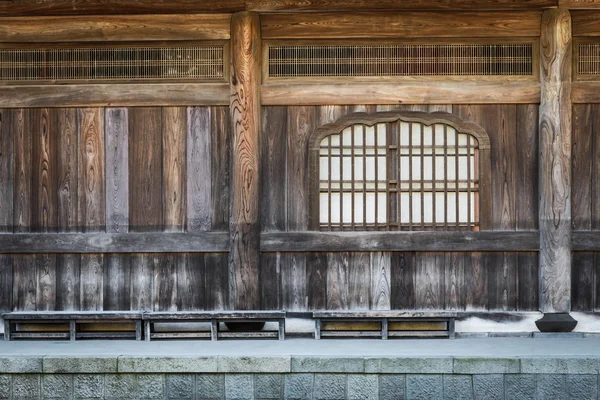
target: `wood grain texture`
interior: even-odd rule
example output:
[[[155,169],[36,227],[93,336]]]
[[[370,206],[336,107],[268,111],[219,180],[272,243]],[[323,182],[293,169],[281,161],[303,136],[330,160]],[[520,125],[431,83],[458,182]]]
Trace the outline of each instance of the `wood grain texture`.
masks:
[[[371,289],[372,285],[371,280],[372,278],[371,273],[370,254],[365,252],[360,252],[358,253],[351,253],[347,276],[348,280],[348,308],[352,310],[367,310],[371,309]]]
[[[78,213],[78,159],[79,155],[78,146],[78,132],[77,109],[56,109],[54,113],[56,117],[57,143],[57,161],[58,179],[57,198],[58,230],[62,232],[75,231],[79,229],[77,211]]]
[[[31,179],[32,169],[31,165],[32,143],[32,133],[30,127],[30,111],[25,109],[15,109],[13,112],[13,126],[15,167],[14,178],[13,224],[15,232],[25,232],[30,230],[31,218]]]
[[[572,230],[591,230],[592,224],[592,184],[595,171],[591,170],[594,164],[594,129],[592,115],[591,115],[593,107],[591,104],[578,104],[573,106],[572,171],[572,194],[573,198],[572,207]]]
[[[498,311],[512,311],[516,310],[517,296],[517,278],[516,257],[515,253],[490,253],[486,255],[489,261],[488,278],[488,309]],[[536,290],[532,286],[529,290]]]
[[[35,256],[36,276],[36,297],[37,311],[50,311],[55,310],[56,306],[57,289],[56,260],[56,255],[40,254]]]
[[[522,11],[490,13],[471,11],[467,12],[453,13],[451,19],[447,18],[446,12],[427,12],[380,13],[370,12],[359,12],[350,14],[328,13],[292,14],[294,13],[266,14],[261,17],[263,39],[289,39],[316,38],[322,39],[345,38],[443,37],[459,37],[540,36],[540,11]],[[445,24],[439,24],[442,19]]]
[[[228,254],[224,253],[212,253],[204,255],[206,268],[206,282],[209,282],[206,286],[206,309],[211,310],[232,310],[232,305],[230,302],[230,286],[229,279]]]
[[[286,183],[288,131],[287,127],[288,123],[287,107],[277,106],[275,107],[264,107],[262,112],[263,120],[262,127],[263,131],[261,148],[262,152],[261,159],[262,163],[261,172],[262,181],[261,218],[261,226],[263,231],[285,231],[286,219]]]
[[[0,99],[0,107],[54,107],[58,105],[65,107],[141,106],[172,105],[176,106],[225,105],[229,104],[229,85],[218,83],[153,83],[151,84],[92,84],[70,85],[38,85],[16,86],[2,86],[3,95]]]
[[[574,252],[572,263],[572,307],[573,311],[593,311],[596,303],[596,266],[595,253],[591,252]]]
[[[572,9],[596,9],[600,8],[600,1],[596,0],[558,0],[559,8]]]
[[[574,37],[583,36],[600,36],[600,27],[598,26],[598,22],[600,19],[600,11],[590,11],[576,10],[571,13],[572,17],[572,33]]]
[[[187,231],[194,233],[208,231],[212,228],[211,218],[212,188],[211,159],[211,143],[212,139],[211,122],[211,108],[205,107],[192,107],[187,109],[187,190]]]
[[[24,17],[0,18],[0,42],[66,42],[74,41],[98,42],[108,41],[193,40],[204,40],[229,39],[229,25],[231,16],[226,14],[214,14],[210,15],[152,15],[76,16]]]
[[[200,254],[182,254],[175,258],[176,263],[177,291],[176,305],[178,310],[183,311],[193,311],[206,309],[206,284],[205,257]]]
[[[0,312],[11,312],[13,309],[13,256],[7,255],[0,255]]]
[[[538,168],[539,160],[537,151],[539,138],[538,135],[538,115],[539,107],[536,105],[517,105],[516,140],[515,167],[514,169],[515,181],[515,217],[517,230],[529,230],[538,228]]]
[[[415,308],[421,310],[435,310],[444,308],[444,284],[445,280],[444,273],[444,253],[417,253],[415,259]]]
[[[332,105],[357,104],[429,104],[433,103],[468,104],[474,103],[485,104],[516,103],[537,104],[540,100],[540,82],[528,81],[503,81],[499,82],[481,81],[437,81],[420,79],[416,81],[412,79],[396,83],[392,82],[386,83],[377,82],[369,83],[364,82],[350,83],[303,83],[299,84],[283,83],[273,83],[262,85],[261,92],[263,105],[315,105],[328,104]]]
[[[445,253],[444,274],[444,302],[445,306],[444,309],[449,310],[461,311],[465,309],[465,291],[466,280],[472,277],[465,277],[465,265],[468,265],[471,257],[467,254],[455,252],[450,253]]]
[[[61,254],[56,256],[56,310],[67,311],[71,311],[79,309],[80,301],[80,256],[75,254]]]
[[[8,109],[0,109],[0,232],[13,232],[13,226],[14,176],[14,149],[13,118],[12,111]]]
[[[598,157],[600,154],[600,141],[598,138],[598,134],[600,131],[600,107],[597,103],[592,106],[591,121],[587,122],[588,131],[591,126],[592,146],[593,155],[592,159],[591,202],[591,230],[600,230],[600,161]]]
[[[129,310],[131,301],[131,255],[127,254],[107,254],[105,257],[105,266],[103,280],[103,288],[104,292],[103,297],[103,310],[112,310],[116,311]]]
[[[232,128],[232,171],[230,205],[230,243],[231,247],[229,255],[230,293],[234,309],[257,309],[260,303],[258,279],[259,275],[260,219],[259,213],[260,207],[260,97],[259,84],[261,75],[260,70],[261,28],[258,14],[243,12],[234,14],[231,23],[231,93],[230,108]]]
[[[539,302],[538,291],[539,285],[538,281],[539,275],[539,257],[537,252],[522,252],[517,253],[518,281],[518,295],[517,310],[522,311],[539,311]]]
[[[391,310],[415,310],[415,253],[405,253],[393,252],[391,255]]]
[[[109,233],[124,233],[129,231],[129,153],[128,110],[125,108],[107,108],[105,112],[106,169],[106,231]]]
[[[39,232],[55,232],[57,228],[57,207],[56,188],[57,174],[56,153],[58,136],[52,115],[49,109],[36,109],[31,111],[32,145],[32,157],[33,165],[32,169],[31,198],[31,229]]]
[[[261,299],[260,309],[265,310],[276,310],[282,308],[280,300],[282,295],[281,290],[281,285],[282,281],[280,265],[281,266],[280,258],[281,259],[280,253],[261,253],[260,274],[259,284],[260,286],[260,301]],[[307,295],[309,301],[311,293],[309,292]],[[308,284],[308,290],[310,291],[310,283]],[[308,282],[309,277],[307,277]]]
[[[471,254],[469,258],[465,260],[465,311],[483,311],[487,310],[488,304],[488,290],[489,260],[486,253],[478,252]]]
[[[338,252],[334,253],[328,253],[327,258],[327,299],[326,310],[349,310],[349,295],[348,291],[349,285],[349,275],[350,253],[346,252]]]
[[[542,20],[541,59],[542,99],[540,106],[540,208],[539,212],[540,234],[540,310],[545,313],[570,311],[571,271],[571,115],[571,20],[569,12],[565,10],[549,10],[544,12]]]
[[[135,175],[130,173],[129,182],[130,231],[161,231],[163,227],[162,185],[162,119],[161,108],[153,108],[130,108],[129,113],[129,171],[135,171]]]
[[[388,252],[374,252],[369,254],[370,275],[371,286],[370,291],[371,296],[370,301],[370,309],[375,310],[391,310],[391,254]]]
[[[227,231],[229,226],[230,179],[231,171],[231,130],[230,113],[228,107],[211,107],[211,147],[212,203],[211,207],[212,211],[212,230]]]
[[[103,296],[104,292],[103,288],[104,278],[104,255],[98,254],[87,254],[81,256],[80,274],[80,305],[79,310],[84,311],[99,311],[103,309],[104,301]]]
[[[307,286],[308,308],[310,310],[322,310],[327,308],[328,276],[328,257],[327,253],[310,253],[307,257]]]
[[[153,301],[154,269],[155,264],[158,263],[158,257],[151,254],[140,254],[132,256],[131,265],[131,297],[130,310],[141,311],[153,311]]]
[[[179,256],[172,254],[165,254],[158,256],[158,262],[154,264],[154,276],[153,295],[154,311],[177,311],[177,259]],[[195,288],[195,290],[202,289],[200,288]]]
[[[282,308],[291,311],[304,311],[308,309],[307,292],[307,278],[306,255],[298,253],[283,253],[280,258],[281,283],[282,303]]]
[[[36,273],[35,256],[29,255],[18,255],[13,257],[13,310],[18,311],[36,311],[37,307],[36,300],[36,292],[37,288],[36,279]]]
[[[78,109],[79,138],[79,155],[78,212],[79,225],[87,232],[105,229],[106,196],[105,191],[105,158],[104,151],[105,147],[104,122],[104,109],[93,108],[95,109]]]
[[[163,226],[166,231],[183,231],[185,227],[186,199],[186,145],[187,113],[185,107],[164,107],[162,110],[162,153],[163,159],[162,163],[163,199]]]

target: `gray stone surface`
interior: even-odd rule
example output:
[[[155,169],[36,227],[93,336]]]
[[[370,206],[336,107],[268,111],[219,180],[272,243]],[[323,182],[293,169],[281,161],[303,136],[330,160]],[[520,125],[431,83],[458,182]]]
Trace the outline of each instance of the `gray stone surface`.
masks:
[[[444,395],[445,400],[473,400],[474,396],[473,394],[472,375],[443,375]]]
[[[472,375],[474,398],[476,400],[504,400],[504,375],[500,374],[487,374],[485,375]]]
[[[74,376],[74,399],[98,399],[104,397],[104,375],[98,374],[79,374]]]
[[[379,383],[378,376],[373,374],[364,374],[360,375],[348,375],[348,394],[347,398],[350,400],[375,400],[379,399]]]
[[[402,374],[406,373],[417,374],[433,374],[452,373],[453,367],[453,359],[450,357],[406,358],[378,357],[380,358],[365,358],[365,372],[372,373],[391,373]]]
[[[312,399],[313,390],[314,384],[314,374],[296,374],[292,373],[285,376],[284,397],[289,400]]]
[[[600,358],[582,357],[525,357],[521,359],[521,372],[524,373],[551,374],[596,374],[600,373]]]
[[[536,390],[536,398],[546,400],[562,400],[566,399],[566,384],[565,375],[557,375],[541,374],[537,375]]]
[[[0,371],[4,373],[42,373],[42,357],[8,356],[10,357],[0,357]]]
[[[291,358],[291,368],[292,372],[303,373],[359,373],[365,371],[365,361],[363,358],[345,357],[309,357],[297,356]]]
[[[513,358],[454,358],[453,372],[456,374],[515,374],[520,373],[520,360]]]
[[[278,399],[282,398],[284,389],[284,374],[258,374],[254,376],[255,397],[258,399]]]
[[[137,392],[138,398],[143,399],[152,400],[157,399],[164,399],[165,395],[165,376],[161,374],[138,374],[137,377]]]
[[[0,399],[6,399],[10,397],[11,387],[11,375],[0,375]]]
[[[254,399],[254,380],[252,375],[248,374],[229,374],[225,376],[225,398],[228,400],[250,400]]]
[[[42,395],[44,399],[69,399],[72,397],[73,387],[73,375],[67,374],[44,374],[42,377]]]
[[[287,356],[283,357],[218,357],[218,371],[224,373],[287,373],[291,372],[291,356]]]
[[[379,375],[379,390],[380,400],[404,400],[406,397],[405,389],[406,381],[406,376],[402,374],[388,374],[384,375]]]
[[[198,399],[220,399],[224,398],[225,394],[225,386],[224,375],[220,374],[202,374],[196,376],[196,391]]]
[[[505,400],[527,400],[534,399],[536,390],[536,375],[532,374],[513,374],[505,376]]]
[[[12,400],[25,399],[32,399],[40,397],[40,374],[17,374],[12,377]]]
[[[591,399],[598,400],[598,375],[567,375],[566,380],[566,387],[568,398],[573,399],[586,400]]]
[[[117,358],[113,357],[103,357],[92,356],[88,357],[43,357],[43,372],[46,373],[117,373]]]
[[[407,400],[439,400],[443,399],[443,382],[442,375],[406,375],[406,396]]]
[[[135,390],[136,384],[135,375],[131,374],[107,374],[105,377],[105,399],[116,400],[132,398],[135,396]]]
[[[118,370],[122,373],[214,373],[218,372],[218,364],[217,357],[194,357],[190,356],[182,357],[133,357],[123,356],[118,358]]]
[[[188,374],[184,375],[176,374],[166,375],[166,386],[167,398],[171,400],[179,400],[194,399],[194,383],[195,378],[194,375]]]
[[[348,377],[344,374],[316,374],[314,378],[314,400],[331,400],[346,399],[346,390],[348,383]]]

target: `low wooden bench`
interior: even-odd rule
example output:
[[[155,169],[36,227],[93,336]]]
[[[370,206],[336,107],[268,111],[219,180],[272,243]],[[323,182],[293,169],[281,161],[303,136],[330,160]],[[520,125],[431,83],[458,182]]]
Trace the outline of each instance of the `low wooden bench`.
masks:
[[[373,338],[379,338],[384,339],[400,337],[439,338],[455,339],[455,320],[458,313],[444,311],[436,312],[430,311],[424,312],[416,311],[412,312],[398,311],[316,311],[312,313],[315,320],[315,339],[330,337]]]
[[[142,312],[96,311],[85,312],[75,311],[50,311],[46,312],[13,312],[3,314],[4,324],[4,340],[27,339],[68,339],[72,341],[79,339],[130,339],[141,340],[142,334]]]
[[[160,339],[175,339],[202,338],[214,340],[226,338],[275,338],[283,341],[285,337],[285,312],[281,311],[200,311],[198,312],[148,312],[143,314],[145,335],[145,340]],[[251,329],[231,331],[222,331],[218,328],[221,322],[226,323],[251,323],[278,322],[278,331],[256,331]],[[174,330],[162,329],[160,332],[155,330],[154,324],[159,323],[199,323],[201,322],[210,323],[210,331],[190,331],[182,332]]]

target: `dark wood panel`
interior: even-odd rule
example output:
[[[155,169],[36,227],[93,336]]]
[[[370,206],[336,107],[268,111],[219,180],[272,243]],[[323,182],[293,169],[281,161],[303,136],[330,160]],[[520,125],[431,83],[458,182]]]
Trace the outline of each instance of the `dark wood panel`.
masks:
[[[226,231],[229,227],[229,215],[231,160],[231,130],[230,113],[228,107],[211,107],[211,144],[212,206],[212,230]]]
[[[14,154],[15,160],[14,187],[14,199],[13,204],[14,208],[13,223],[15,232],[26,232],[30,230],[31,218],[31,205],[32,145],[32,133],[30,125],[30,110],[22,109],[14,109],[13,114]]]
[[[488,274],[489,266],[488,253],[476,252],[478,253],[472,253],[470,258],[465,260],[465,287],[464,289],[466,293],[465,308],[468,311],[487,310],[488,306]]]
[[[57,164],[58,178],[57,197],[58,231],[63,232],[76,231],[81,228],[78,224],[78,190],[79,176],[78,163],[79,151],[77,110],[70,108],[54,110],[57,135]]]
[[[161,231],[163,227],[162,184],[162,117],[160,108],[130,108],[129,113],[129,171],[135,171],[135,175],[130,173],[129,180],[130,231]]]
[[[537,232],[533,231],[507,232],[496,231],[474,232],[467,231],[403,232],[321,232],[308,231],[304,232],[269,232],[261,234],[261,250],[266,252],[287,251],[305,252],[322,251],[453,251],[459,248],[463,251],[536,251],[539,247],[539,238]]]
[[[261,158],[262,164],[262,196],[261,223],[263,231],[280,231],[285,230],[286,214],[286,178],[288,138],[288,122],[287,107],[277,106],[273,107],[263,107],[263,117],[262,154]]]
[[[204,255],[198,254],[184,254],[176,256],[177,269],[176,273],[177,279],[177,308],[181,311],[194,311],[206,309],[206,282],[205,259]]]
[[[537,252],[522,252],[517,254],[518,276],[518,292],[517,309],[520,311],[539,311],[539,302],[538,298],[539,286],[538,274],[539,268],[539,258]]]
[[[104,300],[103,309],[106,310],[122,311],[129,310],[131,302],[131,256],[128,254],[107,254],[105,257],[105,267],[103,280]]]
[[[105,113],[106,171],[106,230],[110,233],[125,233],[129,231],[129,153],[128,110],[125,108],[106,108]]]
[[[600,20],[600,11],[587,11],[579,10],[577,11],[572,11],[571,13],[573,33],[573,36],[600,36],[600,27],[598,23]]]
[[[466,281],[472,278],[469,276],[465,276],[465,265],[468,265],[470,261],[470,255],[463,253],[452,252],[452,253],[445,253],[444,274],[444,293],[445,309],[450,310],[465,310]]]
[[[56,256],[56,310],[63,311],[71,311],[79,309],[80,301],[80,256],[73,254],[61,254]]]
[[[591,230],[600,230],[600,159],[597,158],[600,157],[600,105],[594,104],[591,111],[590,116],[591,117],[587,124],[587,134],[592,137],[592,150],[591,196]]]
[[[504,311],[512,311],[516,310],[517,296],[517,280],[516,253],[498,252],[496,253],[489,253],[485,255],[488,261],[488,306],[489,310]]]
[[[13,256],[7,255],[0,255],[0,312],[9,312],[13,310]]]
[[[163,185],[163,226],[166,231],[183,231],[185,227],[186,197],[186,146],[187,110],[183,107],[164,107],[162,110],[162,153],[163,159],[162,163]]]
[[[348,290],[348,308],[352,310],[367,310],[371,309],[371,271],[370,254],[365,252],[351,253],[348,268]]]
[[[600,1],[596,0],[558,0],[559,8],[578,9],[595,9],[600,8]]]
[[[401,253],[395,252],[391,254],[391,308],[394,310],[406,310],[415,309],[415,253]]]
[[[282,306],[284,310],[296,311],[303,311],[307,310],[307,276],[306,255],[298,253],[285,253],[280,256]]]
[[[310,253],[307,257],[307,285],[308,307],[309,310],[323,310],[327,308],[328,275],[328,255],[325,253]]]
[[[158,262],[158,256],[151,254],[140,254],[132,256],[131,263],[131,288],[130,295],[131,297],[130,310],[135,311],[153,311],[153,298],[154,272],[155,266]]]
[[[104,291],[103,287],[104,281],[104,255],[98,254],[86,254],[81,255],[80,270],[80,306],[79,310],[84,311],[98,311],[103,309],[104,301],[103,297]]]
[[[193,107],[188,109],[187,144],[187,231],[195,233],[211,230],[211,197],[212,185],[211,162],[211,143],[213,135],[211,131],[211,108],[205,107]]]
[[[51,255],[43,254],[35,256],[36,274],[37,287],[36,288],[36,297],[37,311],[50,311],[55,310],[56,306],[57,288],[56,261],[56,255]]]
[[[433,310],[444,309],[444,284],[445,280],[444,257],[444,253],[417,253],[415,259],[415,309]]]
[[[451,18],[444,12],[423,12],[385,13],[364,12],[349,14],[327,13],[293,14],[266,14],[261,17],[263,39],[336,38],[373,38],[410,37],[483,37],[506,36],[539,36],[541,12],[536,11],[490,13],[482,12],[467,12],[453,13]],[[439,23],[445,21],[444,25]]]
[[[154,276],[153,295],[154,311],[177,311],[177,287],[177,258],[180,256],[173,254],[163,254],[165,255],[155,256],[159,259],[154,265]]]
[[[219,39],[229,39],[229,28],[231,16],[227,14],[214,14],[212,15],[150,15],[80,16],[50,17],[26,17],[0,18],[0,42],[33,42],[108,41],[192,40]]]
[[[225,253],[211,253],[204,255],[206,268],[206,309],[211,310],[219,310],[232,309],[233,302],[230,287],[229,276],[228,255]]]
[[[36,292],[37,288],[36,279],[36,273],[35,256],[31,255],[15,255],[13,258],[13,310],[18,311],[36,311],[37,307],[36,300]]]
[[[13,232],[13,194],[14,186],[14,140],[12,111],[8,109],[0,109],[0,232]]]
[[[58,134],[53,116],[49,109],[36,109],[31,111],[32,147],[32,156],[31,210],[31,229],[40,232],[54,232],[57,228],[57,201],[56,194],[57,170],[56,155]]]
[[[517,106],[516,139],[516,147],[514,172],[516,180],[515,183],[515,212],[516,226],[517,230],[529,230],[538,228],[538,138],[538,114],[539,106],[535,104]]]
[[[572,309],[575,311],[593,311],[596,303],[596,266],[595,253],[591,252],[574,252],[572,264]]]
[[[594,148],[594,140],[593,121],[591,116],[592,110],[592,105],[588,104],[584,105],[573,105],[573,130],[572,153],[572,175],[573,181],[572,226],[574,230],[590,230],[592,223],[592,172]]]
[[[327,253],[327,300],[326,309],[331,310],[349,310],[349,295],[348,291],[349,285],[349,275],[350,253],[346,252],[339,252],[335,253]]]
[[[280,272],[280,253],[263,253],[261,256],[259,284],[260,286],[260,291],[261,309],[266,310],[276,310],[281,308],[280,304],[281,294],[281,286],[282,278]],[[309,281],[307,294],[309,301],[309,306],[310,308],[311,291],[310,283]]]

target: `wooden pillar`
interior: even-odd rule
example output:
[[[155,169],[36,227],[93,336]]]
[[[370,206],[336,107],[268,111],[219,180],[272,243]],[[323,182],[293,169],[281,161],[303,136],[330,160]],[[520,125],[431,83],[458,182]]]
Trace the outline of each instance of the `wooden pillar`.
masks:
[[[259,292],[260,220],[259,216],[260,148],[259,138],[260,126],[260,57],[261,48],[260,23],[258,14],[250,12],[240,12],[233,15],[231,23],[231,87],[230,108],[233,138],[232,143],[232,177],[230,203],[230,251],[229,258],[230,304],[234,309],[247,310],[258,309],[260,305]]]
[[[541,53],[540,68],[541,74],[540,135],[539,194],[540,198],[539,209],[540,243],[539,295],[540,309],[545,315],[537,324],[541,331],[571,331],[577,323],[568,315],[571,309],[571,117],[572,111],[571,94],[572,45],[571,16],[567,9],[553,9],[544,11],[541,26]]]

